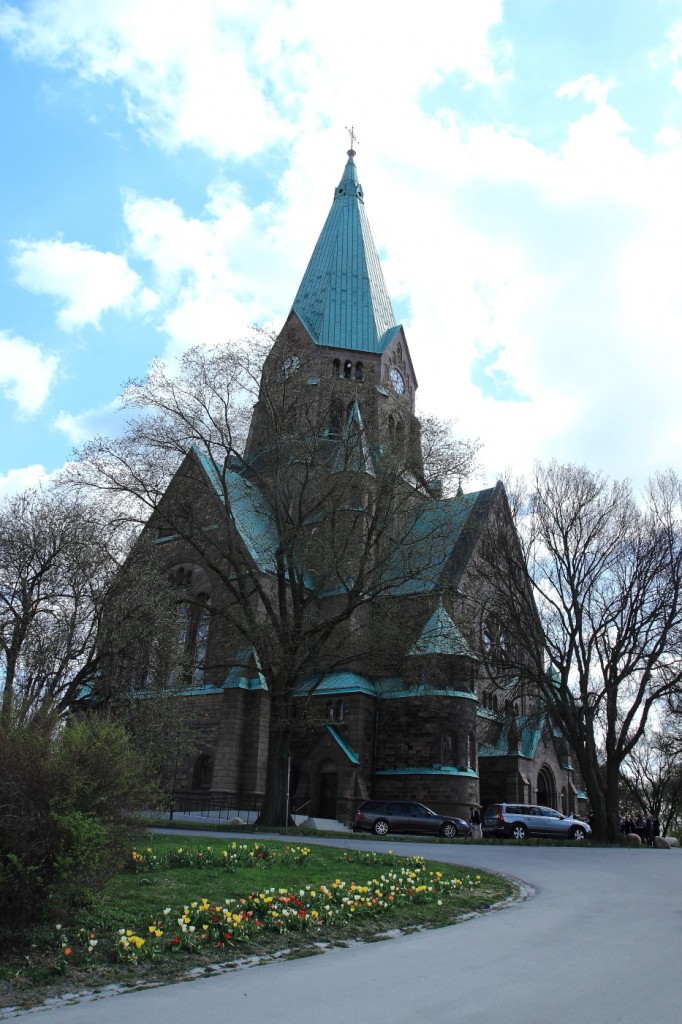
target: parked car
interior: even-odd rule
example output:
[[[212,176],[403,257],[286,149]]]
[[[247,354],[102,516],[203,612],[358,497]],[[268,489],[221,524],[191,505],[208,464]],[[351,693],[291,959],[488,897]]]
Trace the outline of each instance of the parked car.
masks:
[[[456,817],[438,814],[421,803],[402,801],[385,801],[367,800],[356,809],[352,824],[353,831],[371,831],[378,835],[385,835],[390,832],[399,833],[417,833],[442,836],[448,838],[471,835],[471,826],[465,821]]]
[[[521,840],[529,836],[585,841],[591,834],[591,828],[586,822],[563,814],[551,808],[541,805],[497,803],[488,807],[483,816],[482,830],[484,837],[510,837]]]

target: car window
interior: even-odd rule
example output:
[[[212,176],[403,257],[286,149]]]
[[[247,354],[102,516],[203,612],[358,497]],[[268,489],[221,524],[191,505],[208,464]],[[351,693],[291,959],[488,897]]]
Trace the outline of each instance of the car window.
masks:
[[[501,805],[493,805],[489,806],[485,812],[484,817],[488,817],[497,816],[501,809]]]
[[[431,817],[432,812],[423,805],[418,804],[411,805],[413,814],[419,817]]]
[[[397,803],[388,803],[386,806],[386,813],[390,815],[399,815],[405,813],[403,810],[404,805]]]
[[[525,814],[529,813],[527,808],[517,805],[507,805],[507,814]]]
[[[382,801],[367,801],[361,805],[358,809],[364,812],[368,812],[377,811],[381,810],[384,805]]]

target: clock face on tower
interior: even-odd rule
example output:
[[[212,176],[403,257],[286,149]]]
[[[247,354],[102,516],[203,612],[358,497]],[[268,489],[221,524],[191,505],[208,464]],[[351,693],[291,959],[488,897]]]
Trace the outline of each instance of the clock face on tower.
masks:
[[[395,392],[399,395],[404,395],[406,387],[404,378],[400,372],[396,367],[392,367],[389,373],[390,379]]]

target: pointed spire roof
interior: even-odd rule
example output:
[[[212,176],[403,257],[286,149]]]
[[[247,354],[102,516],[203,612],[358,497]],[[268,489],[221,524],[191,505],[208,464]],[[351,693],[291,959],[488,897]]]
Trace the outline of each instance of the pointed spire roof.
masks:
[[[474,654],[456,625],[440,603],[437,608],[423,628],[421,634],[409,650],[407,656],[419,656],[439,654],[460,656],[469,658],[473,660],[480,660]]]
[[[342,177],[335,191],[332,206],[310,260],[292,307],[317,345],[351,349],[375,353],[381,353],[398,329],[365,211],[363,194],[354,161],[355,151],[351,149]]]

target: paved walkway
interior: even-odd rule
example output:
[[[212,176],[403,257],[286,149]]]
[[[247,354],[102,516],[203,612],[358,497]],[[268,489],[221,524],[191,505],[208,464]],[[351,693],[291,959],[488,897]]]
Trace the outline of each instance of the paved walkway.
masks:
[[[537,896],[503,911],[486,915],[455,926],[288,962],[277,962],[190,982],[27,1014],[12,1019],[57,1024],[120,1024],[122,1020],[152,1024],[177,1024],[201,1020],[239,1024],[365,1024],[429,1024],[446,1021],[467,1024],[630,1024],[682,1020],[682,850],[614,850],[567,847],[504,847],[399,844],[406,856],[417,853],[455,863],[501,871],[530,882]],[[378,846],[371,840],[334,841],[334,845],[370,848]]]

